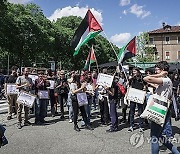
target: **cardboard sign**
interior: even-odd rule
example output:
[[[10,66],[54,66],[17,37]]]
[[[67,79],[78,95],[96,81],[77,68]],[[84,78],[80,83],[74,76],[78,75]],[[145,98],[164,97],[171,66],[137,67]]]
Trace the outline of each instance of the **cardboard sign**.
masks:
[[[145,99],[146,93],[146,91],[141,90],[129,87],[129,89],[128,89],[126,98],[127,100],[142,104],[143,104]]]
[[[40,90],[39,89],[38,94],[39,99],[49,99],[49,92],[46,90]]]
[[[87,97],[86,93],[77,93],[77,98],[79,106],[87,105],[88,103]]]
[[[19,93],[19,89],[16,88],[16,84],[7,84],[7,90],[6,88],[7,94],[11,95],[9,94],[18,94]]]
[[[33,95],[26,92],[21,91],[19,97],[18,95],[17,102],[21,104],[22,104],[31,108],[33,105],[36,98],[37,97]]]
[[[141,118],[145,118],[158,124],[162,126],[164,125],[165,120],[168,110],[168,109],[170,105],[170,101],[166,98],[162,96],[160,96],[156,94],[152,95],[150,95],[150,96],[147,103],[146,107],[142,114],[140,116]]]
[[[53,89],[55,88],[55,81],[53,80],[46,80],[50,82],[50,87],[48,87],[46,88]]]
[[[39,78],[37,77],[39,76],[35,75],[30,74],[30,75],[27,76],[32,79],[33,84],[35,84],[35,80]]]
[[[113,80],[114,76],[109,75],[101,73],[99,73],[98,76],[97,81],[97,85],[103,85],[101,86],[111,87]]]

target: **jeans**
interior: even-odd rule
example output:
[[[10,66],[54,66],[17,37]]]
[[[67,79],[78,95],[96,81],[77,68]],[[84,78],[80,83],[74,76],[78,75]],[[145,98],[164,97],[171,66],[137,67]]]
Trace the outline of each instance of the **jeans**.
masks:
[[[54,89],[49,89],[49,94],[51,107],[51,114],[54,115],[55,115],[55,102]]]
[[[47,108],[48,100],[42,99],[36,99],[35,106],[35,122],[40,122],[38,121],[43,122],[45,117],[46,117],[47,113]]]
[[[110,119],[109,109],[107,97],[104,97],[103,95],[104,100],[102,101],[103,100],[99,100],[100,111],[101,117],[101,122],[104,123],[109,123]]]
[[[142,113],[143,111],[143,104],[142,104],[136,103],[131,101],[130,104],[130,127],[133,127],[134,125],[134,119],[136,104],[137,104],[138,109],[138,113],[139,117]],[[139,118],[139,127],[142,128],[143,124],[143,119],[140,117]]]
[[[64,101],[67,101],[68,95],[69,94],[58,94],[58,101],[60,105],[61,116],[64,116]]]
[[[110,111],[111,125],[111,129],[113,129],[113,130],[118,128],[118,119],[117,110],[117,106],[116,108],[117,104],[116,102],[113,98],[111,101],[110,99]]]
[[[88,104],[84,106],[85,108],[86,113],[87,115],[87,119],[88,123],[90,123],[91,109],[92,101],[92,97],[91,97],[89,98],[88,99]]]
[[[165,124],[162,134],[163,135],[164,135],[168,138],[174,137],[173,136],[173,135],[171,123],[171,119],[169,120],[168,120]]]
[[[163,136],[162,137],[162,133],[167,127],[167,123],[171,121],[170,120],[171,117],[169,112],[166,117],[165,123],[163,127],[163,128],[159,125],[153,122],[151,122],[151,153],[154,154],[159,154],[159,140],[160,138],[162,142],[163,140],[163,143],[162,144],[166,146],[173,154],[180,154],[175,146]]]
[[[97,90],[95,90],[95,94],[96,95],[92,96],[92,101],[94,109],[96,109],[97,105],[97,100],[98,94]]]
[[[73,119],[73,110],[72,106],[71,93],[68,93],[67,105],[68,107],[69,115],[69,119]]]
[[[73,115],[74,124],[76,127],[77,123],[79,110],[80,109],[83,120],[87,126],[88,124],[87,117],[84,106],[80,106],[80,108],[77,101],[73,101],[72,104],[74,114]]]

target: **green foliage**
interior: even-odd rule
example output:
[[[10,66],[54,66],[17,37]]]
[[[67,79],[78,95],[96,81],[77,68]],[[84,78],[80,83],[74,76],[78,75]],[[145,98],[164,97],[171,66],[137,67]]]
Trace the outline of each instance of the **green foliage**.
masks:
[[[141,33],[138,37],[137,35],[136,43],[137,41],[137,47],[138,55],[136,57],[137,61],[140,62],[152,62],[154,59],[154,52],[153,48],[149,46],[149,34],[144,32],[145,33]]]
[[[57,63],[61,61],[62,69],[82,69],[92,44],[93,44],[96,56],[99,64],[111,61],[116,60],[115,55],[108,41],[104,37],[100,35],[93,39],[80,49],[80,54],[73,58],[73,52],[70,48],[70,43],[72,38],[82,19],[83,18],[73,16],[65,17],[52,22],[45,17],[40,7],[32,3],[27,5],[15,4],[8,3],[7,0],[1,0],[0,5],[0,58],[1,56],[0,63],[2,68],[7,68],[7,56],[9,53],[10,61],[10,67],[14,65],[20,66],[31,66],[35,63],[42,63],[42,66],[46,67],[50,66],[48,61],[54,61]],[[115,50],[118,52],[118,47],[114,46]]]

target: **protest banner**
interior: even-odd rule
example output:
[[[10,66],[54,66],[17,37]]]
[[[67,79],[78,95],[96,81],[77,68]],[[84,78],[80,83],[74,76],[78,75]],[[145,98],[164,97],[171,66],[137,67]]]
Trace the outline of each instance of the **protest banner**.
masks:
[[[36,96],[23,91],[21,91],[17,99],[17,102],[24,105],[30,107],[31,109],[33,105],[36,98]]]
[[[88,103],[87,97],[86,93],[77,93],[77,98],[79,106],[87,105]]]
[[[103,85],[101,86],[111,87],[113,80],[114,76],[106,74],[100,73],[99,74],[97,80],[97,85]]]
[[[6,86],[7,90],[6,88],[7,95],[14,94],[18,94],[19,90],[19,89],[16,88],[16,84],[9,84],[9,82]]]
[[[33,84],[35,84],[35,80],[39,78],[37,77],[39,76],[35,75],[30,74],[30,75],[27,76],[32,79]]]
[[[53,80],[46,80],[50,82],[50,87],[46,87],[49,89],[54,89],[55,87],[55,81]]]
[[[126,99],[130,101],[131,101],[142,104],[144,103],[144,100],[146,95],[146,91],[141,90],[130,87],[129,87],[127,91]]]
[[[38,93],[38,98],[41,99],[49,99],[49,92],[46,90],[39,90]]]

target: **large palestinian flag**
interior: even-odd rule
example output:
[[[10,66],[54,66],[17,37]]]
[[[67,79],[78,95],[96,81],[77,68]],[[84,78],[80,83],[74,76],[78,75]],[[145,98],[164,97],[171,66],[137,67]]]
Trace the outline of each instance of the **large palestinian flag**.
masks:
[[[89,70],[90,72],[90,67],[92,63],[96,62],[96,58],[95,53],[93,47],[93,45],[89,52],[86,62],[84,68],[85,70]]]
[[[82,21],[80,25],[76,31],[71,42],[71,47],[73,48],[74,52],[73,56],[77,55],[78,54],[81,47],[82,46],[88,42],[90,40],[100,33],[102,31],[102,27],[100,25],[97,21],[93,14],[92,14],[90,10],[88,10],[86,14],[86,15]]]
[[[121,48],[119,53],[118,56],[118,63],[122,63],[126,60],[130,58],[135,56],[136,54],[136,37],[134,37],[129,43]]]

